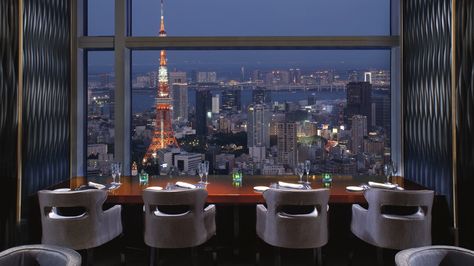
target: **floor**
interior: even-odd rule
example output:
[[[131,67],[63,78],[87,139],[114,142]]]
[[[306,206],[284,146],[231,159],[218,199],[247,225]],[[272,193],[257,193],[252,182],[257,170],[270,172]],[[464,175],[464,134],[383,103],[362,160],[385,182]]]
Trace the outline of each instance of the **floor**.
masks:
[[[193,257],[191,249],[160,249],[158,252],[158,261],[155,265],[174,265],[178,266],[183,265],[214,265],[233,266],[256,265],[255,248],[246,248],[242,250],[237,250],[227,247],[213,247],[209,244],[205,244],[196,249],[196,255]],[[354,256],[351,265],[349,259],[350,249],[345,245],[333,245],[329,244],[322,249],[323,261],[324,266],[354,265],[355,266],[377,265],[377,252],[375,248],[360,241],[356,246],[353,252]],[[121,265],[120,256],[121,249],[119,244],[113,242],[94,249],[93,265]],[[280,249],[281,265],[317,265],[316,260],[313,256],[313,250],[300,250]],[[149,265],[149,249],[144,246],[139,248],[135,247],[125,247],[125,265]],[[259,265],[276,265],[277,250],[255,239],[255,243],[248,243],[251,247],[259,246],[260,254],[260,261]],[[395,265],[394,260],[396,251],[388,250],[383,250],[384,266],[390,266]],[[213,262],[213,250],[216,250],[217,260]]]

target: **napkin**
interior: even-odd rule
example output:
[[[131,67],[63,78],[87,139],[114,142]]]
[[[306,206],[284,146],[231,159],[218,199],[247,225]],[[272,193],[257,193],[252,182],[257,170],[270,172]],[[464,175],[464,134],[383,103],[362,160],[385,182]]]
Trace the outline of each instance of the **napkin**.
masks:
[[[290,183],[279,181],[278,184],[280,187],[284,187],[296,189],[303,189],[304,187],[304,185],[302,184],[298,184]]]
[[[105,187],[106,186],[98,183],[90,182],[88,182],[88,186],[93,187],[99,189],[104,189]]]
[[[399,186],[397,185],[399,184],[382,183],[375,182],[369,181],[368,184],[370,187],[379,188],[389,189],[393,189]]]
[[[184,182],[178,181],[177,183],[176,181],[176,186],[185,188],[194,189],[197,187],[195,185]]]

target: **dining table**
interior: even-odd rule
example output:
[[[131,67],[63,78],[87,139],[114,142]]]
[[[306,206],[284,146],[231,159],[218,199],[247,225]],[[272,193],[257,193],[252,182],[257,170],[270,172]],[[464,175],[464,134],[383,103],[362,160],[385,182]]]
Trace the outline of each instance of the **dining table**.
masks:
[[[208,184],[198,186],[207,189],[208,195],[207,202],[214,204],[253,204],[264,203],[264,200],[262,191],[257,191],[254,187],[273,187],[280,182],[298,184],[298,177],[295,175],[275,175],[271,176],[259,175],[244,175],[239,180],[230,175],[208,175]],[[121,176],[118,181],[121,184],[110,186],[112,178],[106,176],[86,177],[74,177],[69,180],[69,188],[74,189],[88,184],[88,182],[93,182],[97,184],[103,184],[110,188],[108,191],[107,203],[126,204],[143,204],[142,195],[144,189],[151,187],[162,189],[176,188],[176,182],[182,182],[197,185],[201,179],[197,176],[178,176],[158,175],[149,177],[147,182],[141,182],[138,176]],[[329,203],[365,203],[363,191],[351,191],[347,189],[349,186],[367,189],[370,181],[382,184],[387,181],[386,176],[352,175],[335,175],[331,176],[330,181],[320,175],[309,175],[308,179],[309,183],[303,189],[313,189],[326,188],[330,189],[330,196]],[[424,187],[400,176],[392,176],[389,181],[396,186],[397,189],[414,190],[426,189]],[[306,176],[302,179],[306,182]]]

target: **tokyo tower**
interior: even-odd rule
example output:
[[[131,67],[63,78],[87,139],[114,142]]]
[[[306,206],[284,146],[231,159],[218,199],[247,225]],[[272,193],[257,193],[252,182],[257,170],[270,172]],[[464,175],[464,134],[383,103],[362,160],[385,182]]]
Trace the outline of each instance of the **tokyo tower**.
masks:
[[[168,76],[166,52],[165,50],[161,50],[160,57],[160,64],[158,74],[158,87],[155,105],[156,116],[152,140],[143,159],[143,164],[146,164],[150,159],[154,159],[157,155],[156,152],[161,149],[171,146],[178,146],[176,139],[174,136],[171,119],[172,101],[170,97],[170,93],[168,81]],[[161,0],[161,19],[159,37],[165,37],[166,35],[164,24],[163,0]]]

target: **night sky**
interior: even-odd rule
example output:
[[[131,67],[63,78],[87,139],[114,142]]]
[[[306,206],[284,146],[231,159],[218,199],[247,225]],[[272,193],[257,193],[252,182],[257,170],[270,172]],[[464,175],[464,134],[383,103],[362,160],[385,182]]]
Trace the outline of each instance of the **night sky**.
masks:
[[[182,0],[165,0],[165,24],[168,36],[316,36],[343,35],[390,35],[390,0],[384,0]],[[339,69],[368,68],[389,68],[390,60],[390,51],[376,51],[361,50],[351,51],[310,51],[283,51],[169,51],[168,56],[169,67],[181,70],[202,69],[202,70],[237,69],[243,66],[250,70],[254,68],[286,68],[295,67],[316,69],[329,67]],[[160,0],[133,0],[132,9],[132,30],[134,36],[156,36],[159,28],[160,12]],[[114,0],[89,0],[89,35],[101,36],[113,34]],[[133,52],[134,73],[158,65],[159,52],[148,51]],[[92,68],[102,68],[113,64],[111,53],[94,52],[89,57],[89,63]]]

